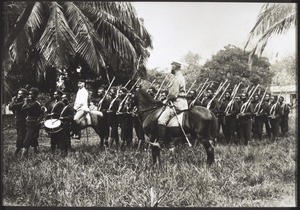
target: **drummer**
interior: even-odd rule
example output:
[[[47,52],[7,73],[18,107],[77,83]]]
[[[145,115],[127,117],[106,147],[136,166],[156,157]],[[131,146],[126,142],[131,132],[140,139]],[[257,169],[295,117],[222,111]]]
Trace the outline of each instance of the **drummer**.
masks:
[[[60,90],[58,90],[54,92],[54,105],[52,109],[50,114],[47,116],[54,120],[58,120],[63,109],[65,105],[64,104],[61,99],[63,94]],[[51,146],[51,151],[53,154],[58,144],[59,139],[60,141],[60,136],[61,134],[56,130],[52,130],[54,131],[50,133],[50,138],[51,138],[50,142]]]
[[[62,129],[60,133],[60,139],[58,142],[58,149],[61,149],[67,156],[68,150],[69,149],[71,149],[71,144],[70,133],[71,123],[72,123],[75,112],[74,108],[71,106],[69,102],[70,98],[70,94],[65,93],[65,94],[62,95],[62,102],[64,103],[64,107],[61,113],[60,114],[59,121],[60,119],[62,123],[61,125]]]

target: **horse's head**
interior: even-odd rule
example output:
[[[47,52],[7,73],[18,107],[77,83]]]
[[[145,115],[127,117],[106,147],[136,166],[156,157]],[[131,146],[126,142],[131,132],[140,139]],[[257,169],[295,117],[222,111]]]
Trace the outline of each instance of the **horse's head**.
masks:
[[[135,92],[135,97],[134,95],[135,102],[139,110],[143,110],[151,108],[155,106],[163,106],[162,102],[158,100],[156,100],[146,92],[147,91],[141,88]]]

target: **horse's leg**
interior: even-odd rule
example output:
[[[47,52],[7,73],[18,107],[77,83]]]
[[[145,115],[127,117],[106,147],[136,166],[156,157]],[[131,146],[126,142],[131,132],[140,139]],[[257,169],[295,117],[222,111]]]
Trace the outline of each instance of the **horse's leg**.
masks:
[[[213,140],[207,139],[205,139],[202,143],[206,151],[207,155],[207,164],[210,165],[214,163],[215,162],[214,153],[214,149]]]

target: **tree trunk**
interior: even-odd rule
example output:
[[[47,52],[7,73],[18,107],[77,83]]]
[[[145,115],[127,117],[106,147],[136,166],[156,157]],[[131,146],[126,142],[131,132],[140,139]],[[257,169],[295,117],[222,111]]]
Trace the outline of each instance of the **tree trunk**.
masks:
[[[3,52],[4,60],[5,62],[8,57],[9,49],[10,47],[21,32],[25,25],[30,15],[35,4],[35,2],[31,2],[31,0],[29,3],[28,1],[25,9],[18,19],[12,30],[9,34],[4,43]]]

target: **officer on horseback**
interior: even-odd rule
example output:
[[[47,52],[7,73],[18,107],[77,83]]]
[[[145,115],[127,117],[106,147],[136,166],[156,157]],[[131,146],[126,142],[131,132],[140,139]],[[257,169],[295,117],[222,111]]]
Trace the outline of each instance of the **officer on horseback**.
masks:
[[[85,87],[85,81],[83,80],[79,80],[78,85],[78,92],[77,92],[74,104],[74,108],[76,111],[76,113],[74,117],[74,124],[73,128],[74,138],[80,139],[81,134],[80,131],[79,124],[82,117],[88,112],[89,112],[88,104],[88,100],[89,94],[86,88]]]
[[[169,105],[168,105],[170,102],[173,107],[174,105],[175,110],[181,110],[188,109],[188,105],[187,101],[185,97],[185,79],[182,74],[181,71],[181,64],[177,62],[173,62],[171,63],[172,69],[171,67],[171,72],[174,76],[173,80],[169,88],[168,94],[166,98],[163,102],[163,104],[167,105],[163,111],[158,119],[158,142],[157,146],[160,147],[164,142],[166,130],[166,126],[170,119],[175,116],[175,114],[173,108]]]

